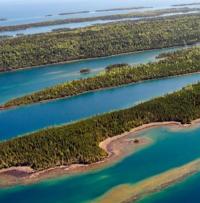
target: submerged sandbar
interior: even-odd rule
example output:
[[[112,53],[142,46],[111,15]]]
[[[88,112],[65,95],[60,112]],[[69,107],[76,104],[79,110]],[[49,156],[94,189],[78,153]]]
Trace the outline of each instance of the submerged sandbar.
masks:
[[[117,203],[134,202],[141,198],[141,197],[150,193],[155,192],[167,187],[172,184],[185,178],[195,173],[200,171],[200,159],[199,159],[183,166],[179,167],[173,169],[155,176],[147,179],[136,184],[131,185],[127,184],[121,185],[117,187],[110,191],[100,199],[99,199],[95,202],[99,203],[110,203],[114,202]]]

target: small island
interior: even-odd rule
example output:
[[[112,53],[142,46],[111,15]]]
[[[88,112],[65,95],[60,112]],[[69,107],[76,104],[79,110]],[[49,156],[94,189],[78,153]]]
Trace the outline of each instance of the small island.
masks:
[[[5,18],[0,18],[0,21],[7,21],[9,19]]]
[[[90,11],[79,11],[77,12],[67,12],[57,14],[62,16],[63,15],[67,15],[80,14],[90,13]]]
[[[125,11],[128,10],[126,11],[130,10],[134,10],[147,9],[154,8],[152,7],[146,7],[142,6],[140,7],[124,7],[118,8],[104,9],[95,10],[95,12],[103,12],[118,11]]]
[[[134,141],[135,144],[137,144],[141,141],[139,139],[135,138]]]
[[[92,71],[88,68],[84,68],[80,70],[80,73],[83,74],[88,74]]]
[[[52,17],[54,15],[52,14],[49,14],[45,15],[45,17]]]
[[[176,7],[190,6],[200,5],[200,2],[193,2],[195,3],[191,3],[179,4],[175,4],[171,6]]]

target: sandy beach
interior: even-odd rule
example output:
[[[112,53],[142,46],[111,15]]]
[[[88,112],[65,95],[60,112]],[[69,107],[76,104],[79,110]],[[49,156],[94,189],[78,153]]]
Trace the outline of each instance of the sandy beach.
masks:
[[[126,132],[120,135],[114,137],[108,138],[99,144],[99,147],[106,151],[108,155],[105,159],[99,162],[87,165],[75,164],[68,166],[60,166],[40,171],[35,171],[29,167],[14,167],[0,170],[0,187],[7,187],[15,185],[24,184],[29,184],[33,183],[47,179],[59,177],[66,175],[73,175],[81,173],[85,173],[93,170],[108,166],[135,152],[135,151],[152,143],[152,141],[147,137],[137,135],[143,131],[163,126],[169,127],[172,130],[176,130],[194,128],[198,126],[200,122],[200,119],[199,119],[192,122],[191,124],[183,125],[177,122],[163,122],[146,124],[139,127],[133,129],[129,132]]]

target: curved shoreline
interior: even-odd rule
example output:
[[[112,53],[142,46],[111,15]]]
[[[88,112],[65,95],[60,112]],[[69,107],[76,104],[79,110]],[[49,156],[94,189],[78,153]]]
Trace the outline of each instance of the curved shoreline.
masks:
[[[67,166],[60,166],[40,171],[35,171],[29,167],[13,167],[6,169],[0,170],[0,187],[8,187],[16,185],[21,185],[32,184],[40,181],[49,179],[56,178],[68,175],[74,175],[89,172],[93,170],[101,169],[103,167],[107,167],[112,164],[113,164],[138,150],[145,146],[146,146],[152,142],[148,137],[141,137],[137,135],[145,130],[148,130],[152,128],[163,127],[163,126],[168,127],[173,130],[185,129],[190,128],[197,127],[200,123],[200,119],[196,119],[191,124],[183,125],[178,122],[162,122],[146,124],[133,129],[129,132],[126,132],[120,135],[110,138],[108,138],[100,143],[99,142],[99,146],[108,153],[108,156],[103,160],[99,162],[86,165],[78,164]],[[136,137],[139,141],[139,143],[134,142]]]

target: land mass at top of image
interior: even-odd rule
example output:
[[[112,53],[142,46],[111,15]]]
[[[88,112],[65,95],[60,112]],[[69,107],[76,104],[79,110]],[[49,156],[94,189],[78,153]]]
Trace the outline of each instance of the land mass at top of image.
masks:
[[[59,32],[21,37],[0,41],[0,71],[6,71],[35,66],[45,65],[90,58],[100,57],[131,52],[183,45],[196,43],[200,41],[199,29],[200,23],[200,17],[197,13],[184,16],[168,17],[157,19],[146,20],[135,22],[130,21],[110,24],[77,29],[70,31]]]
[[[62,19],[46,21],[34,23],[25,24],[9,26],[0,26],[0,32],[12,31],[16,31],[18,30],[22,31],[31,28],[43,27],[46,26],[59,25],[75,23],[92,22],[96,20],[98,25],[98,21],[112,21],[130,19],[135,20],[133,19],[142,18],[146,18],[159,17],[165,15],[177,15],[191,13],[200,11],[200,8],[189,8],[185,7],[187,8],[171,8],[167,9],[151,10],[137,12],[133,12],[124,14],[118,14],[99,16],[92,17],[72,18]],[[65,13],[61,13],[58,15],[67,15],[67,14]],[[87,13],[87,11],[82,11],[84,12],[78,12],[81,13]],[[73,13],[68,14],[69,15],[72,14],[76,14],[74,13]]]

